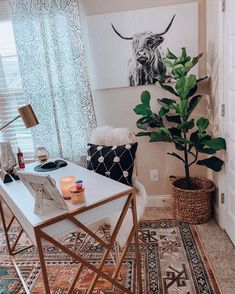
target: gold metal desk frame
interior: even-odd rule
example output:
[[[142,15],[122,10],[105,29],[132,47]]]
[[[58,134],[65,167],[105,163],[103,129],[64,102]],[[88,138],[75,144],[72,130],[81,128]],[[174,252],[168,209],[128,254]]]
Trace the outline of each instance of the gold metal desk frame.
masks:
[[[55,246],[71,257],[73,261],[79,262],[77,272],[73,281],[67,293],[72,294],[78,280],[84,267],[86,267],[94,272],[94,276],[87,292],[88,294],[93,293],[97,282],[100,277],[106,280],[120,289],[125,293],[134,294],[142,294],[142,284],[140,254],[138,232],[137,214],[136,207],[136,197],[134,188],[130,188],[129,190],[115,195],[98,203],[67,212],[59,216],[50,219],[34,227],[34,234],[35,234],[42,274],[46,294],[50,294],[50,288],[46,266],[46,262],[43,250],[43,240],[48,241]],[[71,222],[86,233],[105,248],[105,251],[98,266],[96,267],[62,244],[55,238],[44,232],[44,229],[66,219]],[[110,240],[106,242],[89,229],[89,228],[76,219],[76,216],[93,209],[100,207],[105,204],[122,198],[126,196],[126,200],[119,218],[111,236]],[[103,270],[106,261],[114,245],[115,241],[128,210],[131,210],[133,221],[133,225],[131,232],[123,249],[119,256],[115,269],[112,276],[107,275]],[[127,253],[130,243],[134,240],[136,259],[135,265],[136,269],[136,280],[134,292],[128,289],[120,283],[118,276],[123,262]],[[13,244],[11,244],[9,238],[9,230],[15,218],[19,222],[16,216],[13,215],[8,225],[3,210],[2,202],[4,199],[0,198],[0,211],[9,254],[15,267],[20,279],[27,294],[31,294],[20,272],[20,270],[14,258],[15,255],[35,245],[32,245],[17,251],[16,248],[18,242],[23,232],[22,228]],[[10,207],[8,206],[9,210],[11,211]]]

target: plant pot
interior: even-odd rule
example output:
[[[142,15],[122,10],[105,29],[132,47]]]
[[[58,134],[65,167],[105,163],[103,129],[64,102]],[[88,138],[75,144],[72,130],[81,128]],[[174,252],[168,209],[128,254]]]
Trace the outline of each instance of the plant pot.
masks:
[[[198,177],[194,177],[190,178],[191,187],[194,189],[190,190],[184,189],[187,187],[185,178],[175,178],[170,177],[172,181],[171,184],[174,198],[173,203],[174,217],[178,220],[184,221],[193,224],[199,224],[207,222],[211,217],[211,193],[215,190],[215,186],[213,182],[205,178]]]

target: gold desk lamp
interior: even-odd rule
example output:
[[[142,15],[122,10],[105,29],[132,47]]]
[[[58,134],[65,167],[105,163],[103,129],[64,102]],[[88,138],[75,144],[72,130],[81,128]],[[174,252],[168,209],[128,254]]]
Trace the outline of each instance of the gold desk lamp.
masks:
[[[27,105],[22,107],[18,109],[19,115],[17,116],[9,122],[0,128],[0,131],[7,127],[9,125],[16,120],[21,117],[23,121],[26,128],[30,128],[38,124],[40,124],[39,123],[35,114],[30,104]]]
[[[18,109],[19,115],[1,127],[0,126],[0,131],[4,129],[13,122],[19,118],[21,118],[26,128],[30,128],[38,124],[40,124],[39,123],[35,114],[30,104],[28,104]],[[1,177],[4,183],[12,182],[12,178],[2,169],[1,170],[0,177]]]

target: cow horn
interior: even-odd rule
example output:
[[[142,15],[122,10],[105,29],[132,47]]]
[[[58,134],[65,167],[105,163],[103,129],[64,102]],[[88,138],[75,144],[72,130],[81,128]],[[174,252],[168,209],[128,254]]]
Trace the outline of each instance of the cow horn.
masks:
[[[133,40],[133,37],[124,37],[117,31],[112,23],[111,24],[111,25],[115,33],[121,38],[127,40]]]
[[[155,35],[160,36],[166,34],[170,28],[173,22],[176,15],[177,14],[174,14],[169,24],[166,29],[163,33],[157,34]]]

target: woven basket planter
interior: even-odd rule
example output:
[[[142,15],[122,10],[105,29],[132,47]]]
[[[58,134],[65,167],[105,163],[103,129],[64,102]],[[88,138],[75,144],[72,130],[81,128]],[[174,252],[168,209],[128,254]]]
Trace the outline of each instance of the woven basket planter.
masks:
[[[174,178],[170,177],[172,181],[171,185],[172,185],[173,196],[174,198],[173,203],[174,217],[178,220],[184,221],[193,224],[199,224],[207,222],[211,217],[211,193],[215,190],[215,186],[213,182],[205,178],[197,177],[190,178],[192,190],[185,189],[186,185],[186,178]]]

